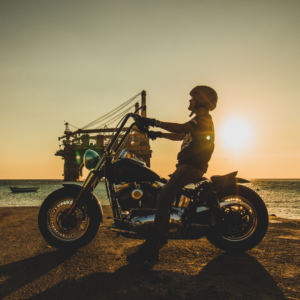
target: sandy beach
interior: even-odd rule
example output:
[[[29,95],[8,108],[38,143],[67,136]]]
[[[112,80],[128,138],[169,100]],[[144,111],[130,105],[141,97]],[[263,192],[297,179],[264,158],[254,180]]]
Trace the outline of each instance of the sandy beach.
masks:
[[[154,265],[146,264],[141,266],[129,265],[126,261],[126,255],[135,251],[142,240],[131,240],[115,234],[106,228],[112,221],[106,217],[111,216],[110,207],[104,206],[104,220],[96,237],[90,244],[74,253],[65,253],[57,250],[46,243],[40,234],[37,223],[38,207],[16,208],[0,208],[0,299],[209,299],[213,300],[224,299],[300,299],[300,220],[289,220],[271,217],[267,235],[259,245],[247,253],[237,254],[227,254],[211,245],[205,237],[198,240],[172,240],[162,249],[159,262]]]

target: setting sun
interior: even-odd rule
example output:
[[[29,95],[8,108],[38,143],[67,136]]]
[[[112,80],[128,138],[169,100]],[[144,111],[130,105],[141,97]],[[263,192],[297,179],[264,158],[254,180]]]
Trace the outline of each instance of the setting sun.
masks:
[[[240,149],[250,144],[252,137],[252,132],[250,128],[249,124],[242,120],[238,119],[232,119],[224,123],[224,124],[221,128],[221,137],[223,142],[226,147],[231,149],[234,150]]]

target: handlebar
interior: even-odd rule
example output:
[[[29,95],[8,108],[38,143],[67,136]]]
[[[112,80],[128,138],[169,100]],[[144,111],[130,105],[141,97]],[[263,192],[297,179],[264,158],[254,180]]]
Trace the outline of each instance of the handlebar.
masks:
[[[138,115],[135,115],[134,119],[137,127],[138,128],[140,132],[144,133],[148,133],[149,126],[145,126],[142,121],[142,117]]]
[[[144,112],[146,110],[146,106],[142,106],[138,108],[134,113],[135,115],[141,108]]]
[[[142,118],[139,114],[135,114],[141,109],[143,109],[144,112],[146,110],[146,106],[142,106],[136,110],[133,114],[130,114],[131,116],[135,121],[136,125],[141,132],[143,133],[147,133],[149,128],[149,126],[144,126],[146,125],[142,124]]]
[[[141,106],[140,108],[135,111],[135,113],[130,113],[126,115],[122,123],[118,129],[117,132],[110,143],[106,151],[107,151],[109,154],[112,149],[113,146],[121,132],[126,123],[131,116],[133,118],[135,122],[131,124],[132,125],[128,128],[126,133],[118,144],[115,150],[115,152],[117,152],[122,144],[125,140],[127,136],[130,132],[133,127],[136,126],[139,130],[139,131],[143,133],[147,133],[148,131],[148,126],[143,125],[142,122],[142,118],[140,115],[136,114],[137,111],[141,109],[145,110],[146,108],[146,106]]]

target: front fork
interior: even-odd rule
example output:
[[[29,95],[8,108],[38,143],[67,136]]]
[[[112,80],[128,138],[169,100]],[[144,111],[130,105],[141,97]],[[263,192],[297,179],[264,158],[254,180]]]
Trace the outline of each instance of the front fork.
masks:
[[[99,171],[91,171],[85,181],[81,189],[67,213],[67,216],[69,216],[75,208],[83,196],[85,194],[90,191],[92,187],[96,187],[97,184],[99,179]]]

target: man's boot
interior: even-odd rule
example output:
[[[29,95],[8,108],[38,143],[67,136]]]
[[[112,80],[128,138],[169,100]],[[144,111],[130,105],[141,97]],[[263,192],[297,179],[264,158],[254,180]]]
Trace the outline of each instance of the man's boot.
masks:
[[[131,263],[141,264],[147,261],[150,262],[157,262],[159,259],[159,247],[160,249],[159,235],[157,234],[153,231],[147,235],[146,240],[136,252],[127,256],[127,260],[130,264]]]

